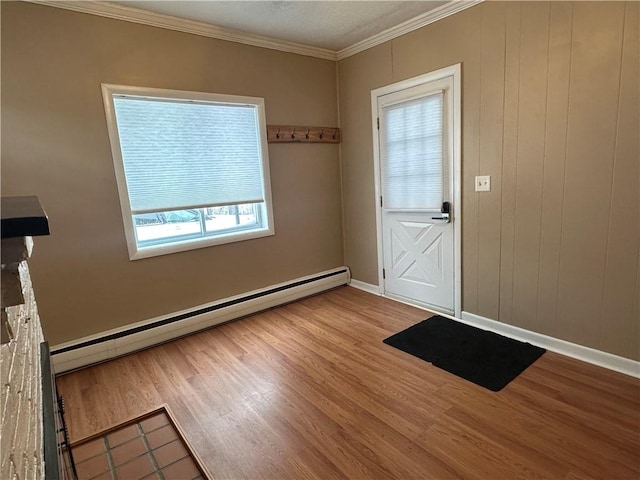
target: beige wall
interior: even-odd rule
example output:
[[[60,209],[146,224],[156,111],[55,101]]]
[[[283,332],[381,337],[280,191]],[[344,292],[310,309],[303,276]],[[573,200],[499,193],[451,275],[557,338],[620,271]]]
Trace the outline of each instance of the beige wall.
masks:
[[[232,295],[343,265],[338,145],[269,145],[276,236],[129,262],[99,84],[110,83],[265,97],[267,124],[337,125],[335,62],[264,49],[21,2],[2,2],[2,195],[36,194],[49,215],[52,236],[42,238],[30,264],[45,334],[52,345],[116,327],[185,309]]]
[[[339,77],[344,199],[345,259],[355,279],[377,285],[377,263],[370,95],[372,89],[460,62],[463,70],[463,156],[462,163],[463,307],[465,311],[630,358],[640,360],[638,253],[640,246],[639,149],[638,3],[588,2],[563,3],[521,2],[487,2],[339,62]],[[474,175],[492,175],[492,192],[474,193]]]
[[[638,3],[487,2],[339,62],[344,237],[344,258],[338,147],[334,145],[269,145],[277,236],[132,262],[128,260],[99,85],[104,82],[265,97],[268,123],[336,125],[336,63],[20,2],[2,2],[2,195],[38,194],[50,216],[52,236],[40,239],[31,267],[46,337],[54,344],[165,314],[347,263],[356,279],[377,284],[377,268],[370,100],[372,89],[459,62],[463,64],[463,310],[631,358],[640,359],[638,255],[640,232],[638,125]],[[474,175],[492,175],[492,193],[473,192]]]

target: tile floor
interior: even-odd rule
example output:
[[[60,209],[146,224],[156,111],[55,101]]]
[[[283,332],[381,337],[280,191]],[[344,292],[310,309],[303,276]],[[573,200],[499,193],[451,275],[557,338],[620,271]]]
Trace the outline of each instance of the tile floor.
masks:
[[[166,480],[204,480],[206,477],[200,469],[163,409],[145,418],[126,425],[101,437],[74,445],[72,450],[79,480],[139,480],[143,479]]]

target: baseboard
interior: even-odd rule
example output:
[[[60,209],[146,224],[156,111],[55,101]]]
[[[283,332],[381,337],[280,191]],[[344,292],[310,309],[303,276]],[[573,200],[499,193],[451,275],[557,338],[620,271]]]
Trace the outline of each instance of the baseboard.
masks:
[[[482,329],[487,330],[521,341],[527,342],[554,352],[631,376],[640,378],[640,362],[556,338],[527,330],[464,311],[461,319],[456,320]]]
[[[379,286],[367,283],[353,279],[352,278],[349,284],[350,286],[369,293],[380,296],[381,294]]]
[[[220,324],[340,286],[348,284],[350,279],[350,273],[347,267],[341,267],[239,295],[171,314],[140,322],[86,337],[52,347],[51,352],[54,371],[58,374],[108,360],[181,337]]]

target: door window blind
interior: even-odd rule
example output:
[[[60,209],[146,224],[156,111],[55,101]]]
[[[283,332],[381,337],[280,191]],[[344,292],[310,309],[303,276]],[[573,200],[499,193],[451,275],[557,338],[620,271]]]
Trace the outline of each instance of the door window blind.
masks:
[[[133,214],[148,212],[201,207],[263,202],[261,146],[256,107],[249,105],[231,105],[200,102],[186,102],[125,96],[115,96],[114,101],[118,132],[131,209]]]
[[[381,152],[383,156],[382,169],[384,204],[386,209],[440,209],[444,198],[446,181],[443,170],[444,140],[443,102],[445,94],[441,91],[431,95],[383,107],[381,122]]]

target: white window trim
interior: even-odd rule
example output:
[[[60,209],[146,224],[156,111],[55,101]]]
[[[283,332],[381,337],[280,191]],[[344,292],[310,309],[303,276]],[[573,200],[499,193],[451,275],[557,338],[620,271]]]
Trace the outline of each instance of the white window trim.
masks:
[[[118,190],[124,229],[130,260],[135,260],[218,245],[275,235],[271,190],[264,99],[259,97],[240,96],[187,91],[108,84],[102,84],[102,93]],[[266,228],[232,232],[214,236],[210,236],[145,247],[139,247],[136,240],[135,228],[130,203],[116,120],[113,95],[133,95],[172,99],[216,102],[218,103],[249,104],[257,107],[258,124],[263,176],[264,196],[264,206],[261,214],[266,220]]]

